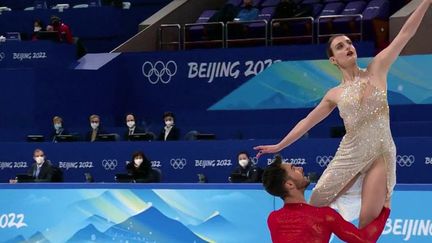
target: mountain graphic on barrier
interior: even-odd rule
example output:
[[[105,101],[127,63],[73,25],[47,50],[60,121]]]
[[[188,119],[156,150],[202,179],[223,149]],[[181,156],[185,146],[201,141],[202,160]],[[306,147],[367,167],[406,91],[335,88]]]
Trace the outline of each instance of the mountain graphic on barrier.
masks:
[[[68,209],[72,211],[83,212],[93,212],[93,215],[97,215],[101,217],[109,219],[112,221],[119,220],[123,220],[131,215],[148,207],[147,203],[142,200],[138,197],[131,191],[124,191],[120,192],[116,190],[110,190],[104,192],[99,196],[79,201],[73,204]],[[115,215],[115,218],[112,217]]]
[[[94,226],[97,230],[101,231],[101,232],[106,230],[115,224],[115,223],[105,218],[98,215],[94,215],[86,219],[84,223],[87,225],[89,224]]]
[[[26,242],[26,240],[22,235],[18,235],[20,236],[17,236],[9,240],[2,242],[3,243],[13,243],[22,242]]]
[[[422,101],[422,104],[432,104],[432,97],[429,97],[425,99]]]
[[[113,226],[103,233],[109,237],[114,241],[120,241],[137,242],[143,239],[146,239],[146,241],[165,242],[209,242],[202,239],[195,234],[188,228],[180,222],[169,218],[164,215],[157,209],[153,207],[151,207],[140,213],[129,218],[123,222]]]
[[[202,220],[191,215],[185,213],[171,205],[169,199],[166,200],[162,198],[153,190],[149,190],[142,193],[138,190],[139,191],[134,191],[135,195],[144,201],[150,203],[158,209],[162,213],[169,218],[177,220],[181,222],[186,225],[191,225],[189,224],[195,225],[199,224],[203,222]],[[174,204],[176,202],[171,202]]]
[[[235,235],[239,233],[238,228],[221,215],[216,211],[206,220],[202,223],[198,225],[194,226],[188,226],[194,232],[200,235],[205,235],[213,240],[220,243],[223,238],[224,240],[224,235]]]
[[[67,242],[68,243],[74,243],[89,242],[102,243],[111,241],[110,237],[107,236],[103,233],[97,230],[95,226],[93,224],[89,224],[88,226],[80,230],[73,235]]]
[[[388,90],[387,94],[388,98],[388,103],[394,105],[402,105],[415,104],[415,102],[414,102],[410,99],[404,95],[400,93]]]
[[[29,238],[26,242],[45,243],[49,243],[51,242],[47,239],[46,238],[41,232],[37,232]]]

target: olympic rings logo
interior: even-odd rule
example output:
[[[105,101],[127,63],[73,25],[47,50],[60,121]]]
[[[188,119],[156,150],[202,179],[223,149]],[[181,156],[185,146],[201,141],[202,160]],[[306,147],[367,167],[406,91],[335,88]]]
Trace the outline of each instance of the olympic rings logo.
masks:
[[[317,156],[316,159],[316,163],[320,165],[321,167],[325,167],[333,160],[333,156]]]
[[[415,156],[413,155],[397,155],[396,160],[397,164],[401,167],[411,167],[411,166],[415,161]]]
[[[177,159],[172,159],[171,158],[170,163],[174,170],[175,169],[180,169],[180,170],[184,168],[186,166],[187,162],[188,161],[184,158],[175,158]]]
[[[157,61],[153,66],[153,62],[146,61],[142,66],[142,72],[145,77],[147,77],[148,81],[152,84],[156,84],[160,81],[165,84],[169,83],[170,82],[172,77],[176,74],[177,70],[177,66],[175,62],[171,60],[165,64],[165,63],[161,61]]]
[[[105,169],[106,170],[113,170],[117,167],[118,163],[116,159],[105,159],[103,160],[102,161],[102,165]]]
[[[0,52],[0,61],[2,61],[5,57],[5,53],[4,52]]]

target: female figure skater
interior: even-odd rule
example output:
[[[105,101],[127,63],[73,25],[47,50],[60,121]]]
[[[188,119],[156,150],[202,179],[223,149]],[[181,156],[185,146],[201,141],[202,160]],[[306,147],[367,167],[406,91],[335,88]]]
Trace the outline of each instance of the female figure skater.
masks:
[[[362,189],[357,192],[357,197],[361,192],[361,204],[359,216],[359,227],[363,228],[379,215],[384,204],[388,205],[396,182],[396,149],[392,137],[389,125],[389,109],[387,99],[387,75],[391,66],[407,43],[415,33],[423,17],[431,4],[432,0],[423,0],[408,19],[397,36],[388,47],[375,56],[365,69],[358,68],[356,51],[350,39],[344,35],[336,35],[329,39],[327,52],[330,62],[340,70],[342,77],[340,85],[329,90],[317,107],[313,110],[292,129],[278,144],[257,146],[254,149],[259,151],[257,156],[267,153],[276,153],[293,143],[314,126],[330,114],[337,106],[344,123],[346,132],[333,159],[326,169],[313,190],[310,201],[313,206],[341,205],[338,200],[347,195],[347,191],[358,179]],[[342,216],[349,207],[338,206]]]

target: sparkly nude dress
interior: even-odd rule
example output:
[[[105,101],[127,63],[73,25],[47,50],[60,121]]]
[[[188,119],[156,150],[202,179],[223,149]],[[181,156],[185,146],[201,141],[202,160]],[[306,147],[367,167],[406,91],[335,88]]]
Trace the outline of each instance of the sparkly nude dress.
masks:
[[[337,105],[345,126],[346,132],[333,159],[329,164],[313,190],[310,201],[313,206],[327,206],[331,205],[335,208],[348,220],[353,220],[359,216],[361,199],[361,186],[364,175],[376,160],[382,158],[387,169],[387,198],[391,197],[396,181],[396,149],[392,137],[389,124],[389,110],[386,92],[379,89],[370,82],[369,78],[361,79],[357,78],[354,82],[341,84],[340,87],[343,89],[340,100]],[[346,185],[355,178],[358,178],[355,184],[345,194],[337,196]]]

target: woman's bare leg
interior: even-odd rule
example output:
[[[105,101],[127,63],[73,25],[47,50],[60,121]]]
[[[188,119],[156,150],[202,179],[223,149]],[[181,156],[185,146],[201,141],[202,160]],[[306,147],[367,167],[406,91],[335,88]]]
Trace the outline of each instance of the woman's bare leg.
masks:
[[[375,161],[372,166],[366,174],[363,182],[362,193],[362,201],[360,214],[359,221],[359,228],[363,228],[377,217],[380,213],[384,204],[386,203],[387,185],[387,175],[385,162],[382,156]]]

